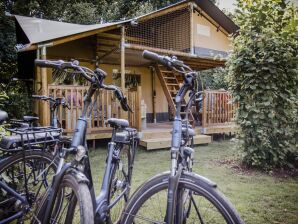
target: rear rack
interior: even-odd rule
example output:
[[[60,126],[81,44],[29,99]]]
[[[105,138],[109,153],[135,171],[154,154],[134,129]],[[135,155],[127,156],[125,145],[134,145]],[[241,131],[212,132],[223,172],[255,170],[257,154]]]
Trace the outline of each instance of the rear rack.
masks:
[[[31,146],[39,145],[43,145],[44,149],[48,144],[53,143],[59,141],[60,137],[62,133],[62,129],[60,128],[55,128],[48,126],[46,127],[42,127],[10,128],[5,129],[10,132],[12,135],[9,136],[5,136],[1,141],[1,147],[5,149],[16,149],[19,147],[24,147],[31,148]],[[5,143],[7,147],[4,147]]]

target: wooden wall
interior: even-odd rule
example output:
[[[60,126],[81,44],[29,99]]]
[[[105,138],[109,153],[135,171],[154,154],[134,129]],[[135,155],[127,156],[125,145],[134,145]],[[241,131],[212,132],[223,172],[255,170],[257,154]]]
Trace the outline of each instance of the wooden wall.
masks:
[[[231,41],[230,41],[228,36],[221,31],[217,31],[217,28],[203,16],[198,15],[198,13],[194,13],[193,16],[193,35],[194,47],[200,47],[214,50],[219,51],[228,51],[232,49],[230,43],[231,45]]]

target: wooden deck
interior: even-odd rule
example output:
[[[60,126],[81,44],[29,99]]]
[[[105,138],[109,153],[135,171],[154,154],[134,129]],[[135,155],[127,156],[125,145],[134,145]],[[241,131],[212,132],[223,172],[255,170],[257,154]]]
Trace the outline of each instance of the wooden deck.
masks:
[[[147,128],[142,131],[140,145],[144,147],[148,150],[158,149],[165,148],[169,148],[171,144],[171,138],[172,122],[167,122],[165,123],[147,124]],[[225,125],[221,125],[206,127],[205,128],[201,127],[196,127],[195,130],[197,135],[194,138],[194,145],[206,144],[211,143],[212,139],[210,135],[217,133],[233,133],[237,130],[237,126],[233,124],[229,124]]]
[[[166,149],[170,148],[171,142],[171,138],[172,122],[167,122],[163,123],[155,123],[157,124],[149,123],[147,124],[147,128],[141,131],[140,134],[141,139],[140,141],[140,145],[148,150],[161,149]],[[212,126],[207,128],[199,127],[195,127],[196,135],[194,138],[194,144],[196,145],[207,144],[212,142],[212,134],[221,133],[227,133],[225,134],[234,133],[237,131],[237,125],[232,125]],[[89,130],[87,134],[87,140],[106,139],[111,138],[112,133],[112,129],[108,127],[105,128]],[[65,132],[68,136],[72,136],[72,132]]]

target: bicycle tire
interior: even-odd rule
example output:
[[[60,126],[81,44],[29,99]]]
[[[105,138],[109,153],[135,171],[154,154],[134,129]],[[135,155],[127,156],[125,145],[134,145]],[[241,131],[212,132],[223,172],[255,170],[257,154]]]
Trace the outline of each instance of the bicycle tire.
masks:
[[[31,211],[33,211],[35,206],[43,196],[51,182],[50,178],[55,174],[58,166],[57,161],[53,155],[49,153],[38,150],[33,150],[17,153],[5,158],[0,161],[0,175],[7,184],[16,191],[21,194],[26,195],[26,189],[22,181],[24,177],[23,169],[24,155],[25,157],[25,161],[27,173],[26,174],[27,178],[29,178],[27,183],[27,187],[30,196],[29,201],[30,205],[30,212],[28,213],[22,218],[25,220],[31,218]],[[13,196],[9,199],[13,202],[1,206],[5,211],[2,216],[10,216],[18,211],[15,207],[16,201],[14,203]],[[1,195],[0,191],[0,196],[4,198],[10,195]],[[1,216],[0,219],[4,219]],[[38,178],[42,178],[41,180]]]
[[[160,174],[152,178],[139,187],[137,191],[133,195],[129,201],[125,210],[122,215],[121,224],[144,223],[144,219],[148,223],[166,223],[165,220],[167,193],[169,172]],[[184,191],[193,194],[189,197],[199,196],[199,199],[203,199],[208,203],[214,206],[213,210],[210,210],[211,215],[218,215],[210,223],[224,223],[241,224],[243,222],[237,212],[232,205],[216,187],[217,186],[205,178],[195,174],[186,172],[181,175],[178,186],[178,191],[183,189]],[[176,220],[175,223],[183,224],[190,223],[209,223],[206,219],[202,222],[199,217],[200,214],[209,215],[196,210],[197,204],[196,206],[194,201],[192,208],[198,213],[193,215],[183,213],[183,219],[179,221]],[[160,202],[151,204],[150,206],[149,201],[154,200],[154,197],[158,198]],[[200,209],[207,206],[203,203],[199,205]],[[184,210],[187,212],[192,207],[188,207]],[[158,194],[165,190],[164,195]],[[207,207],[206,212],[211,207]],[[161,211],[156,211],[158,207]],[[156,219],[158,215],[160,219]],[[192,199],[188,200],[192,202]],[[202,219],[207,216],[203,216]],[[137,221],[141,219],[141,222]]]
[[[68,224],[71,223],[90,224],[94,223],[94,214],[92,201],[90,191],[86,182],[79,182],[74,175],[70,174],[66,174],[63,178],[60,185],[58,190],[56,200],[55,198],[54,203],[53,211],[51,215],[51,219],[49,223],[64,223]],[[72,192],[68,193],[67,188],[69,188]],[[64,218],[61,220],[62,216]],[[64,207],[65,202],[66,206]]]

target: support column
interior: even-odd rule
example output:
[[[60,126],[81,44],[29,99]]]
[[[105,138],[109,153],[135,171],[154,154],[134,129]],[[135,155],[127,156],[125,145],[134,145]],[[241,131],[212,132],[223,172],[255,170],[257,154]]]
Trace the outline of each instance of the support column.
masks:
[[[121,29],[121,86],[123,92],[125,89],[125,26],[122,26]]]
[[[193,54],[194,54],[194,30],[193,13],[194,15],[193,10],[194,6],[193,3],[190,3],[190,53]]]
[[[35,94],[39,94],[39,93],[41,89],[41,74],[40,67],[35,67],[35,71],[34,84],[34,92]],[[38,100],[34,100],[34,110],[33,110],[35,114],[39,116],[40,112],[39,113],[40,104],[39,106],[40,102]],[[37,49],[36,52],[36,59],[40,59],[40,49]]]
[[[49,96],[48,95],[48,84],[47,69],[43,67],[44,68],[40,68],[41,82],[41,95]],[[41,114],[39,115],[42,115],[41,120],[42,125],[49,125],[49,106],[47,102],[46,101],[42,101],[41,106],[41,110],[40,108]],[[46,46],[42,46],[40,50],[41,50],[41,59],[46,59]]]
[[[120,42],[121,48],[121,88],[124,94],[128,94],[128,91],[126,91],[125,86],[125,26],[122,26],[121,29],[121,44]],[[121,118],[126,119],[128,119],[128,113],[124,111],[121,109],[120,115],[121,113]]]

